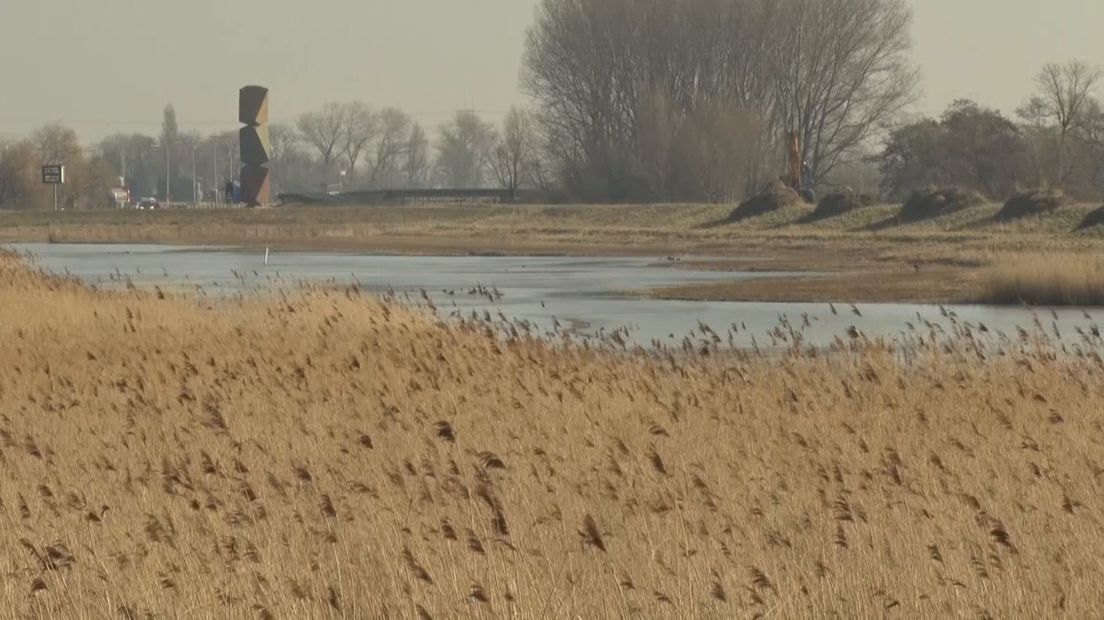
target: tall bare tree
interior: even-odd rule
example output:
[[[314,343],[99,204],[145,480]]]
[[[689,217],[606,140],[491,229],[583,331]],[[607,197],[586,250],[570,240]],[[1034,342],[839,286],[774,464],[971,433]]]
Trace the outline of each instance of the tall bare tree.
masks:
[[[1048,63],[1036,77],[1037,94],[1017,112],[1027,121],[1042,125],[1051,125],[1056,128],[1058,141],[1055,159],[1055,183],[1063,185],[1070,173],[1067,157],[1070,137],[1075,133],[1085,128],[1092,118],[1091,112],[1095,106],[1093,93],[1104,77],[1102,70],[1079,61],[1073,61],[1063,65]]]
[[[721,108],[758,119],[769,139],[754,141],[764,149],[751,158],[758,161],[773,156],[782,135],[797,128],[814,177],[825,177],[843,157],[860,150],[912,99],[917,74],[908,61],[910,13],[903,0],[557,0],[539,0],[535,23],[529,31],[523,63],[523,87],[538,103],[541,123],[559,162],[559,173],[574,192],[611,200],[653,196],[673,184],[671,152],[677,130],[689,117],[710,118],[725,125],[734,116],[712,113]],[[682,183],[680,192],[692,191],[683,197],[704,198]]]
[[[495,127],[470,111],[459,111],[452,120],[442,125],[440,129],[437,164],[439,174],[443,183],[452,188],[477,188],[483,183],[494,147],[496,139]]]
[[[408,139],[412,120],[408,115],[399,109],[389,107],[382,110],[378,116],[379,126],[378,135],[374,143],[374,152],[370,160],[371,174],[372,187],[389,186],[394,182],[394,174],[402,162],[402,155],[408,147]]]
[[[76,132],[69,128],[58,124],[51,124],[35,130],[31,136],[31,142],[36,145],[38,152],[38,164],[57,163],[66,165],[66,183],[59,188],[59,196],[60,206],[67,209],[75,208],[80,197],[78,188],[82,178],[85,157]]]
[[[533,117],[528,111],[512,106],[504,120],[501,134],[493,153],[492,166],[495,175],[502,186],[510,191],[512,199],[516,200],[519,187],[530,175],[534,152],[538,146],[538,138]]]
[[[324,188],[328,184],[330,168],[333,161],[340,153],[339,147],[345,137],[347,115],[345,107],[337,103],[326,103],[320,111],[305,113],[298,118],[296,125],[304,140],[317,151],[322,161],[322,183]]]
[[[156,140],[152,137],[140,134],[114,134],[101,141],[98,149],[116,168],[118,176],[125,176],[125,182],[135,198],[155,195],[158,180],[164,171],[164,161],[157,156]],[[204,167],[204,172],[210,168]]]
[[[292,126],[281,123],[274,123],[269,126],[270,140],[272,150],[271,157],[272,184],[274,193],[279,193],[281,180],[280,173],[286,156],[294,150],[301,141],[301,137]]]
[[[170,104],[164,108],[161,135],[160,139],[161,157],[165,166],[164,171],[164,182],[162,186],[165,202],[171,202],[180,168],[178,148],[179,144],[179,127],[174,107]]]
[[[405,181],[408,187],[417,188],[426,186],[430,167],[429,160],[429,141],[425,131],[420,124],[415,123],[411,127],[406,142],[406,146],[404,154],[404,165]]]
[[[797,130],[801,139],[802,157],[809,165],[814,182],[825,178],[846,155],[868,142],[914,97],[918,74],[909,61],[911,12],[903,0],[779,0],[778,7],[782,14],[776,40],[777,84],[777,117],[783,131]]]
[[[344,105],[344,120],[341,149],[348,168],[348,174],[351,180],[355,177],[357,165],[361,157],[368,149],[371,143],[378,137],[380,125],[378,115],[368,105],[361,102],[351,102]]]
[[[27,208],[31,206],[28,196],[36,186],[38,181],[35,175],[36,157],[36,147],[29,140],[0,144],[0,208]]]

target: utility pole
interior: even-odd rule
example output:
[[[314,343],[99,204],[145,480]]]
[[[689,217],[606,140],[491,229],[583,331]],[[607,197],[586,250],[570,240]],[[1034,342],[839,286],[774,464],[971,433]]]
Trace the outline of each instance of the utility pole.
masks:
[[[213,162],[212,166],[213,174],[213,185],[215,200],[215,206],[218,207],[220,203],[220,196],[222,188],[218,178],[218,165],[217,158],[218,144],[217,140],[212,140],[212,146]]]
[[[228,184],[232,185],[234,178],[234,167],[233,146],[232,141],[227,141],[228,157]],[[233,200],[232,196],[228,201],[232,207],[233,204]]]
[[[193,208],[198,207],[198,201],[196,165],[196,152],[197,144],[193,143],[192,148],[192,172]]]
[[[165,198],[166,205],[170,202],[171,198],[170,160],[170,150],[168,141],[164,141],[163,145],[166,153],[166,175]]]

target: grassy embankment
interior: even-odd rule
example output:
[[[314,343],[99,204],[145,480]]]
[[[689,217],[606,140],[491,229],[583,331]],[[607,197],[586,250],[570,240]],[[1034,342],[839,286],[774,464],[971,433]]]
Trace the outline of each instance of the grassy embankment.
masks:
[[[819,272],[815,277],[689,286],[649,292],[660,297],[683,299],[874,302],[1008,302],[1013,297],[1039,303],[1062,303],[1064,296],[1033,297],[1026,285],[1021,295],[995,295],[1002,268],[1017,262],[1031,263],[1043,284],[1065,276],[1071,269],[1051,257],[1057,253],[1077,264],[1104,253],[1104,225],[1074,232],[1094,206],[1074,204],[1040,216],[1009,222],[996,221],[999,205],[985,205],[922,221],[900,223],[897,206],[874,206],[813,222],[805,221],[810,209],[798,206],[734,223],[727,222],[730,205],[653,205],[633,206],[344,207],[200,211],[53,213],[0,213],[0,241],[203,243],[277,247],[283,249],[359,250],[416,253],[508,252],[513,253],[623,254],[687,257],[687,261],[709,257],[713,268],[736,270],[794,270]],[[1089,289],[1075,296],[1104,305]],[[1037,265],[1048,262],[1055,266],[1043,272]]]
[[[829,357],[797,354],[778,359],[711,354],[619,354],[488,336],[486,324],[449,329],[416,312],[347,291],[310,291],[243,300],[160,297],[154,292],[104,293],[31,273],[11,256],[0,255],[0,480],[2,604],[11,616],[399,617],[881,617],[1092,617],[1104,596],[1104,487],[1104,369],[1099,338],[1086,335],[1086,354],[1056,356],[1045,344],[1001,343],[989,334],[962,335],[952,346],[921,347],[906,357],[860,339]],[[1004,350],[977,349],[980,340]]]

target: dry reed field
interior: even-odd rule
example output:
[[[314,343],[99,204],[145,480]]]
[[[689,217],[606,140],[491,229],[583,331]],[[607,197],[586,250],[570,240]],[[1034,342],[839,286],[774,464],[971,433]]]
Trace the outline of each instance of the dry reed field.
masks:
[[[0,608],[4,617],[235,618],[386,617],[452,618],[759,617],[1094,617],[1104,596],[1104,365],[1097,333],[1061,351],[1031,335],[983,347],[986,334],[964,330],[948,339],[926,338],[907,352],[858,337],[827,352],[763,356],[726,352],[706,332],[692,352],[617,352],[539,341],[482,323],[444,326],[427,313],[346,289],[292,292],[242,299],[178,297],[154,291],[100,292],[33,272],[14,255],[0,255],[0,515]]]
[[[1025,255],[998,262],[996,266],[990,268],[987,277],[987,290],[985,298],[992,303],[1013,304],[1019,303],[1076,306],[1104,306],[1104,256],[1063,253],[1052,253],[1045,255]]]

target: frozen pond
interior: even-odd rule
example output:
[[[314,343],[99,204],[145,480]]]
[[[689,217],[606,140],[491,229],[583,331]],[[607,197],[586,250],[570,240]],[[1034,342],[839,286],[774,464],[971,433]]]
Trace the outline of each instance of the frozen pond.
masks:
[[[658,341],[677,347],[688,337],[695,343],[713,337],[702,332],[701,325],[708,325],[727,343],[730,329],[737,346],[780,347],[798,331],[804,344],[824,346],[855,328],[868,337],[894,339],[915,334],[948,333],[965,327],[994,340],[1019,337],[1020,329],[1073,343],[1092,336],[1104,314],[1104,309],[1035,309],[987,306],[934,306],[905,304],[839,305],[834,309],[827,304],[662,301],[636,298],[630,292],[665,286],[786,275],[776,274],[700,271],[673,267],[655,258],[435,256],[400,256],[331,252],[274,252],[266,265],[264,252],[226,248],[143,245],[11,244],[6,247],[33,255],[38,265],[52,273],[68,273],[98,287],[159,286],[167,290],[198,290],[210,295],[292,288],[302,283],[346,285],[356,283],[364,290],[405,292],[416,302],[425,290],[443,317],[488,313],[528,322],[544,332],[557,323],[575,328],[581,336],[604,334],[628,327],[630,340],[646,346]]]

